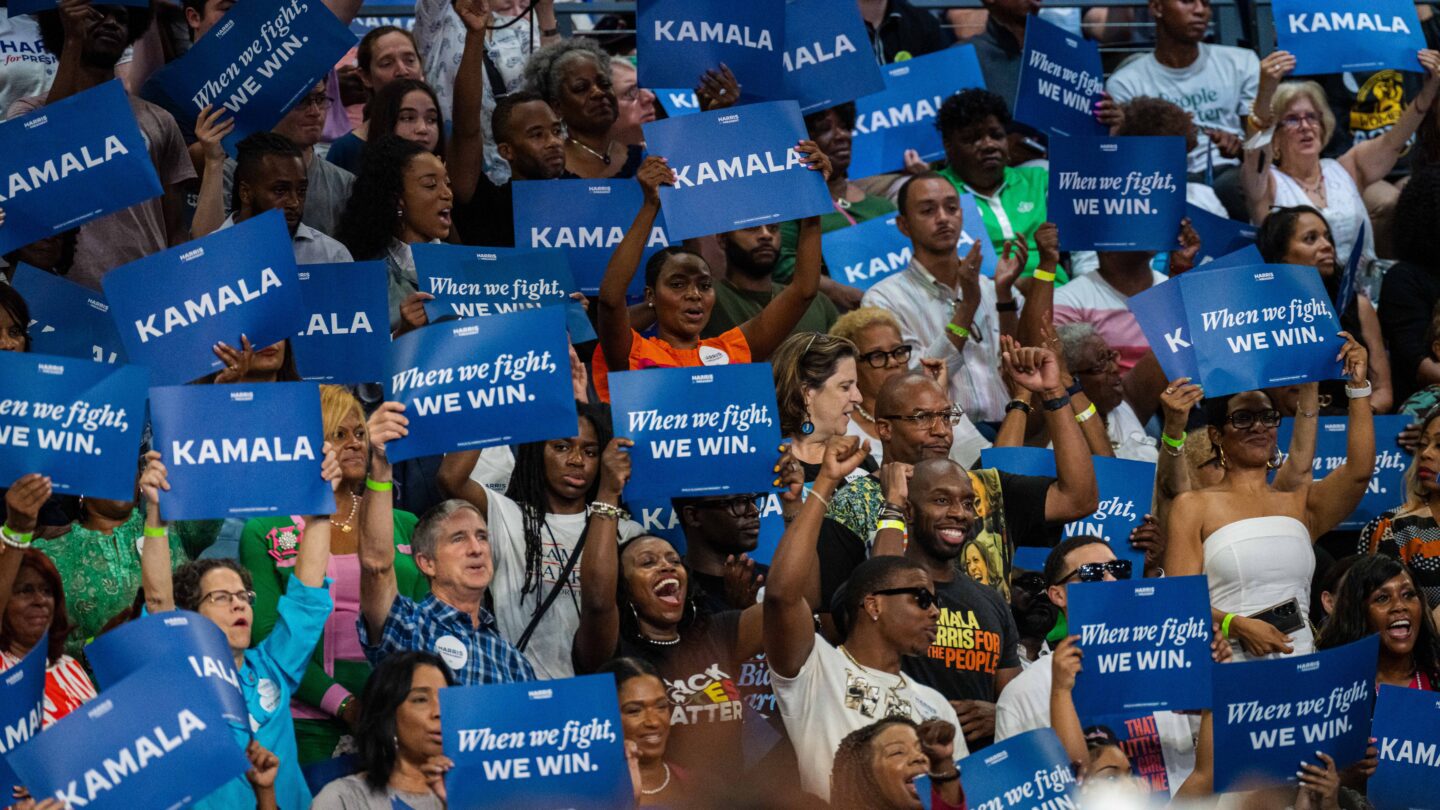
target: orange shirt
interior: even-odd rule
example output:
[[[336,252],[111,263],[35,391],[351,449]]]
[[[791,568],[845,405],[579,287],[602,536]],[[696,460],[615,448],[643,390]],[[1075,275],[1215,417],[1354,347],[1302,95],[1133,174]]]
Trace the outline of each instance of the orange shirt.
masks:
[[[629,356],[629,370],[652,368],[669,368],[722,365],[748,363],[752,360],[750,348],[740,328],[735,327],[715,337],[702,339],[696,349],[677,349],[659,338],[647,338],[632,330],[632,340]],[[592,360],[592,374],[596,389],[602,401],[609,403],[608,371],[601,347],[597,345]]]

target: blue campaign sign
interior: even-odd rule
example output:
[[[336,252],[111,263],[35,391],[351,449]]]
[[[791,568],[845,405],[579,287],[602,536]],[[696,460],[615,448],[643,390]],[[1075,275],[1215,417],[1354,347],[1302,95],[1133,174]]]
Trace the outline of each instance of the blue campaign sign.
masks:
[[[847,3],[837,4],[830,0],[788,0],[785,9],[786,22],[783,61],[785,72],[784,88],[780,97],[794,98],[800,104],[802,113],[807,114],[832,107],[884,89],[885,85],[858,5],[852,7]]]
[[[1367,223],[1362,222],[1360,232],[1354,244],[1334,299],[1336,312],[1344,313],[1353,301],[1356,294],[1356,287],[1362,264],[1364,260],[1365,244],[1367,240]]]
[[[517,807],[594,809],[622,807],[633,801],[614,680],[610,675],[590,675],[556,680],[448,688],[440,691],[444,754],[455,764],[445,777],[449,806],[473,808]]]
[[[1200,239],[1200,247],[1194,264],[1199,267],[1255,244],[1257,228],[1249,223],[1233,220],[1213,214],[1197,206],[1187,203],[1185,209],[1185,216],[1189,218],[1193,227]],[[1264,261],[1257,258],[1257,263]]]
[[[170,490],[162,500],[162,515],[167,521],[217,518],[328,514],[334,509],[333,490],[320,474],[324,437],[317,384],[296,382],[282,383],[178,386],[152,388],[149,394],[155,445],[168,469]]]
[[[515,245],[519,248],[563,250],[579,291],[592,295],[597,293],[609,259],[629,228],[642,203],[643,192],[635,181],[606,179],[597,180],[573,179],[512,183],[514,208]],[[653,253],[670,245],[662,211],[647,237],[641,267]],[[628,293],[637,298],[643,292],[644,274],[637,271]]]
[[[383,381],[389,349],[388,271],[383,261],[306,265],[296,271],[304,314],[304,326],[290,342],[298,370],[304,380],[337,384],[354,384]]]
[[[567,304],[575,284],[563,251],[519,248],[476,247],[442,244],[417,244],[412,246],[420,290],[436,297],[425,306],[432,323],[445,319],[484,317],[543,306]]]
[[[213,692],[226,720],[242,727],[248,725],[249,716],[234,665],[234,656],[225,635],[214,622],[198,613],[177,610],[158,614],[149,614],[103,633],[85,647],[86,658],[101,689],[106,689],[155,662],[155,650],[165,650],[170,658],[189,666],[181,668],[197,682],[199,687]],[[174,688],[188,688],[188,683],[167,684]]]
[[[1141,578],[1145,562],[1143,553],[1130,545],[1130,535],[1151,508],[1156,465],[1153,463],[1097,456],[1092,458],[1100,497],[1099,505],[1093,514],[1064,525],[1062,532],[1064,538],[1080,535],[1090,535],[1103,538],[1111,547],[1117,558],[1131,560],[1135,578]],[[1013,474],[1055,477],[1056,471],[1053,451],[1043,448],[1019,447],[993,447],[981,451],[981,466],[999,469]]]
[[[40,353],[87,359],[97,362],[110,363],[123,362],[125,358],[123,346],[103,295],[51,273],[33,267],[22,262],[18,264],[11,282],[27,303],[32,320],[30,327],[31,350]]]
[[[1256,245],[1250,244],[1231,253],[1216,258],[1197,268],[1193,268],[1191,272],[1216,270],[1228,267],[1237,267],[1249,265],[1264,264],[1264,259]]]
[[[172,688],[186,678],[187,663],[156,655],[153,664],[105,690],[97,698],[76,709],[29,742],[7,754],[7,760],[36,798],[56,798],[69,807],[84,807],[90,810],[129,810],[140,807],[185,807],[250,769],[248,761],[224,719],[216,695],[209,690]]]
[[[975,808],[1011,808],[1018,810],[1045,808],[1074,807],[1076,800],[1076,781],[1063,746],[1051,728],[1040,728],[998,742],[959,761],[957,765],[963,775],[963,785],[967,806]]]
[[[1162,251],[1174,248],[1185,209],[1186,177],[1186,152],[1184,139],[1177,136],[1149,137],[1074,137],[1050,140],[1049,209],[1052,219],[1058,226],[1062,250]]]
[[[238,349],[243,333],[257,349],[291,338],[304,328],[304,310],[290,238],[280,211],[273,210],[205,237],[129,263],[104,275],[102,283],[129,360],[151,368],[153,383],[161,385],[186,383],[221,368],[211,346],[220,341]]]
[[[1195,354],[1180,281],[1192,274],[1188,273],[1130,297],[1127,303],[1168,379],[1183,377],[1199,380],[1198,360]]]
[[[746,96],[766,88],[780,88],[784,80],[783,54],[786,30],[785,0],[639,0],[636,6],[636,39],[638,78],[641,87],[694,87],[706,70],[718,69],[722,63],[730,67]]]
[[[1178,278],[1199,371],[1199,382],[1210,396],[1340,377],[1341,366],[1335,358],[1341,344],[1338,320],[1316,269],[1291,265],[1261,265],[1208,271],[1197,276],[1183,275]],[[1214,290],[1225,289],[1223,300],[1217,300]]]
[[[0,674],[0,791],[7,791],[13,786],[21,784],[20,779],[6,763],[5,757],[13,750],[41,732],[45,702],[44,694],[49,635],[47,630],[18,664]]]
[[[1080,717],[1149,711],[1209,708],[1212,699],[1211,616],[1207,579],[1203,576],[1182,576],[1093,583],[1072,583],[1068,590],[1066,611],[1071,635],[1079,636],[1086,664],[1075,682],[1074,697]]]
[[[1104,91],[1104,76],[1098,44],[1036,16],[1027,22],[1014,113],[1015,119],[1052,136],[1103,136],[1107,130],[1095,117],[1096,107]]]
[[[34,353],[0,352],[0,380],[5,380],[5,393],[0,394],[0,480],[7,485],[25,474],[38,473],[50,476],[54,493],[127,501],[134,498],[149,376],[145,368],[129,365],[110,365]]]
[[[222,106],[234,117],[235,129],[224,139],[226,150],[233,155],[238,142],[254,132],[269,131],[297,102],[310,93],[327,72],[359,40],[323,3],[285,0],[273,3],[244,3],[227,11],[223,20],[178,60],[155,75],[159,88],[181,108],[197,114],[205,105]]]
[[[833,202],[821,174],[804,165],[795,144],[808,137],[797,105],[792,100],[747,105],[643,124],[650,154],[664,156],[676,175],[676,184],[659,187],[669,239],[677,240],[814,216],[833,210]]]
[[[904,270],[912,259],[911,241],[900,232],[894,215],[872,219],[822,235],[822,253],[831,277],[840,283],[866,290],[883,280]],[[974,197],[963,192],[960,196],[963,221],[957,252],[963,258],[977,241],[981,247],[982,261],[980,270],[983,275],[993,278],[998,258],[993,244],[989,238]]]
[[[1440,774],[1440,696],[1432,691],[1384,685],[1379,688],[1373,721],[1373,731],[1379,751],[1379,764],[1367,784],[1367,798],[1382,810],[1396,808],[1433,810],[1440,807],[1440,798],[1435,789]]]
[[[936,116],[945,99],[962,89],[986,87],[974,47],[964,44],[882,67],[885,89],[856,99],[856,120],[849,175],[855,179],[903,168],[905,150],[914,149],[928,162],[941,158],[944,152],[936,125]]]
[[[1358,531],[1370,520],[1404,500],[1406,496],[1404,479],[1411,457],[1398,447],[1397,437],[1414,419],[1405,415],[1382,415],[1374,417],[1375,448],[1375,467],[1367,489],[1355,511],[1337,526],[1337,530]],[[1317,481],[1343,464],[1347,456],[1347,418],[1342,416],[1319,417],[1313,464],[1313,475]],[[1282,454],[1287,453],[1294,426],[1294,419],[1282,419],[1277,435],[1277,442]]]
[[[1294,782],[1298,761],[1316,762],[1316,750],[1331,756],[1342,771],[1363,757],[1369,735],[1379,638],[1372,634],[1360,641],[1310,655],[1226,664],[1212,668],[1216,793],[1256,787],[1268,782]]]
[[[122,84],[116,79],[0,124],[0,205],[6,212],[5,226],[0,229],[0,254],[8,252],[161,195],[163,190]]]
[[[699,102],[693,90],[680,88],[668,88],[664,89],[652,89],[669,118],[692,114],[700,111]]]
[[[615,372],[611,377],[612,409],[616,434],[636,442],[631,451],[633,474],[626,488],[627,498],[652,501],[675,496],[701,496],[775,491],[773,471],[780,439],[772,370],[768,363],[745,364]]]
[[[545,307],[436,324],[403,335],[393,342],[387,377],[387,399],[405,404],[410,434],[387,445],[392,461],[505,444],[510,445],[575,434],[577,422],[565,327],[566,311],[559,307]]]
[[[1427,46],[1414,4],[1409,0],[1274,0],[1272,7],[1278,49],[1288,51],[1296,57],[1296,68],[1293,72],[1296,76],[1352,72],[1369,72],[1389,68],[1413,72],[1423,72],[1416,54]]]

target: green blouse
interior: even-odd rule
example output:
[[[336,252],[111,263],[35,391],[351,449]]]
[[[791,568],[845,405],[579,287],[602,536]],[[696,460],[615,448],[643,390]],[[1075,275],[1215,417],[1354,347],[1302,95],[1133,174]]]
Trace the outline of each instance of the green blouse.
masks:
[[[861,201],[850,204],[843,213],[838,210],[820,215],[821,233],[827,233],[872,219],[889,215],[897,210],[895,206],[888,198],[866,194]],[[798,221],[791,221],[780,224],[781,243],[780,252],[772,276],[773,281],[784,284],[790,283],[793,277],[798,241]]]

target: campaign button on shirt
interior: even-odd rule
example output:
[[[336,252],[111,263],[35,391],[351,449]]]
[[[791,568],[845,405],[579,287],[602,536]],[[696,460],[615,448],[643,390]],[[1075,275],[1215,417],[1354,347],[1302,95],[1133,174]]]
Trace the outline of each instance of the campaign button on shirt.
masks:
[[[435,651],[452,670],[462,670],[468,659],[468,651],[463,643],[453,635],[445,635],[436,640]]]
[[[267,678],[261,678],[258,682],[256,687],[261,707],[267,712],[274,712],[280,705],[280,690],[276,683]]]
[[[731,362],[729,356],[722,348],[711,346],[702,346],[699,350],[699,357],[703,365],[708,366],[727,365]]]

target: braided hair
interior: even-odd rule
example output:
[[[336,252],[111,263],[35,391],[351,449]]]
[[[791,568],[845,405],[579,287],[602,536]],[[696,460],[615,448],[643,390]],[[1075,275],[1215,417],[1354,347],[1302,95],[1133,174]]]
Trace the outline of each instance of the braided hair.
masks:
[[[543,537],[549,531],[546,518],[550,508],[549,484],[546,478],[544,454],[547,441],[538,441],[518,445],[515,450],[516,462],[505,495],[517,504],[521,512],[525,546],[525,572],[522,597],[532,591],[539,591],[543,583]],[[588,421],[594,430],[600,447],[604,448],[610,440],[611,428],[608,410],[604,406],[576,401],[578,418]],[[600,477],[598,471],[590,485],[585,498],[592,501],[596,496]]]

